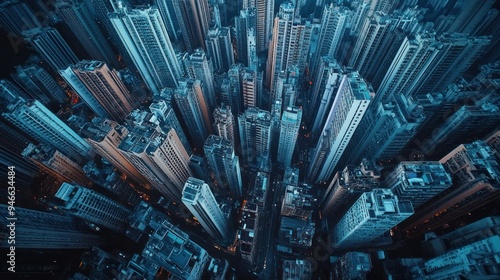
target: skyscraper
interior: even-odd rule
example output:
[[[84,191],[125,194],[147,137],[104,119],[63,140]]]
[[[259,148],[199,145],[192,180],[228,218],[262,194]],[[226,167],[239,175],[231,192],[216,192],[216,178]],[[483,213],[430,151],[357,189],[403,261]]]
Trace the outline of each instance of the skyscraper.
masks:
[[[313,79],[317,76],[319,65],[323,57],[327,56],[330,58],[338,58],[337,53],[338,50],[341,45],[342,39],[350,20],[352,17],[352,12],[346,6],[335,6],[333,3],[324,7],[323,15],[321,21],[321,26],[319,32],[319,37],[315,52],[312,61],[311,70]]]
[[[16,66],[16,72],[11,75],[18,85],[24,89],[31,97],[40,101],[45,105],[52,100],[60,103],[64,103],[68,97],[54,79],[42,68],[35,64],[24,66]]]
[[[332,180],[329,184],[321,201],[322,213],[329,220],[335,222],[339,220],[352,205],[363,193],[368,192],[375,188],[379,187],[380,172],[374,164],[374,163],[366,159],[364,159],[358,166],[350,165],[347,166],[341,171],[336,172]]]
[[[21,35],[23,31],[36,28],[41,26],[35,15],[31,9],[29,8],[27,4],[18,0],[11,0],[7,1],[3,1],[0,5],[0,24],[7,32],[12,33],[8,36]]]
[[[28,41],[35,50],[49,65],[56,72],[63,69],[78,62],[78,59],[74,53],[56,29],[51,27],[45,27],[43,28],[38,28],[27,30],[22,33],[23,37]]]
[[[233,146],[231,142],[219,136],[210,135],[205,142],[204,148],[205,156],[217,182],[222,188],[229,188],[231,195],[235,198],[241,197],[242,193],[242,181],[239,161],[239,157],[235,155]]]
[[[105,62],[109,65],[116,67],[118,62],[108,43],[105,38],[94,19],[93,15],[85,2],[80,0],[58,0],[55,4],[55,9],[60,18],[64,21],[75,37],[84,48],[91,59]]]
[[[161,90],[166,87],[170,87],[175,88],[181,75],[181,70],[175,54],[165,26],[159,13],[158,9],[151,7],[144,7],[133,9],[126,7],[119,7],[115,12],[108,15],[122,42],[126,48],[135,65],[149,89],[155,94],[159,94]]]
[[[377,91],[377,95],[376,100],[387,101],[402,93],[406,96],[413,96],[441,90],[450,84],[466,70],[478,57],[483,51],[489,43],[489,39],[482,37],[473,37],[457,33],[440,35],[437,39],[434,35],[428,33],[420,33],[413,37],[406,37],[381,83]]]
[[[89,186],[92,184],[90,179],[85,174],[81,167],[75,162],[54,148],[41,144],[37,146],[31,143],[30,143],[26,149],[22,153],[23,157],[34,164],[42,170],[55,178],[59,179],[59,180],[71,183],[73,181],[84,186]]]
[[[137,102],[133,99],[128,90],[120,79],[115,70],[109,69],[105,63],[98,61],[90,61],[84,60],[70,67],[72,69],[59,72],[68,81],[77,92],[89,105],[97,102],[104,111],[109,115],[111,119],[118,121],[122,120],[133,110]]]
[[[204,181],[190,177],[187,181],[182,192],[182,201],[185,205],[197,219],[203,227],[209,234],[213,238],[219,240],[225,240],[228,236],[228,222],[220,208],[208,185]]]
[[[249,36],[250,30],[253,30],[253,37],[256,45],[256,13],[255,8],[246,9],[240,10],[239,16],[235,17],[236,53],[238,62],[243,63],[249,67],[247,59],[249,55],[248,49],[249,43]],[[257,53],[257,45],[256,48]]]
[[[269,112],[255,107],[250,107],[242,114],[238,118],[241,147],[243,157],[246,163],[255,166],[266,166],[268,161],[270,160],[270,155],[272,128],[271,116]]]
[[[233,115],[229,106],[222,104],[222,106],[215,109],[213,113],[214,119],[215,121],[214,125],[214,129],[217,133],[217,135],[229,141],[234,148],[235,146],[235,137],[237,132],[236,130],[237,128],[235,123],[235,119]]]
[[[164,132],[158,131],[157,127],[152,127],[147,125],[135,126],[118,147],[122,153],[139,171],[151,184],[155,188],[164,196],[176,202],[180,202],[182,190],[184,183],[192,174],[189,168],[189,156],[176,133],[172,128]]]
[[[205,48],[205,38],[208,32],[210,20],[210,14],[208,2],[207,0],[172,0],[175,13],[176,14],[185,48],[189,52],[193,52],[195,49],[200,47]]]
[[[83,220],[111,230],[117,232],[124,232],[127,224],[127,219],[130,214],[130,209],[107,197],[92,190],[88,189],[76,184],[63,183],[55,195],[55,198],[60,198],[61,208],[67,210],[69,214]]]
[[[340,167],[337,165],[355,131],[362,119],[374,94],[370,86],[362,79],[356,71],[343,76],[341,83],[339,87],[323,129],[319,140],[313,155],[309,169],[309,180],[317,182],[328,180],[334,171]]]
[[[443,165],[438,162],[425,162],[421,161],[417,162],[413,162],[403,161],[388,175],[382,184],[383,188],[391,189],[394,194],[398,196],[399,199],[411,201],[414,208],[417,208],[447,189],[453,184],[450,176],[444,169]]]
[[[280,127],[280,131],[278,151],[277,157],[277,161],[280,167],[283,168],[289,167],[291,163],[293,153],[295,149],[295,146],[301,124],[302,114],[302,109],[297,107],[289,107],[283,112]]]
[[[90,145],[83,140],[78,134],[69,127],[55,115],[39,102],[35,100],[18,100],[8,105],[6,111],[1,114],[3,116],[21,130],[40,142],[50,146],[55,147],[68,157],[78,161],[89,156],[91,149]]]
[[[194,79],[200,80],[204,85],[204,89],[203,93],[208,104],[210,108],[214,108],[216,105],[216,95],[214,85],[214,75],[213,70],[212,60],[209,60],[204,50],[200,48],[194,51],[188,58],[185,62],[188,74],[188,76]]]
[[[146,186],[150,183],[148,181],[120,151],[118,147],[129,132],[127,128],[113,121],[106,119],[94,118],[91,122],[87,123],[81,128],[80,133],[85,140],[91,145],[95,152],[104,158],[115,167],[133,180]]]
[[[150,111],[160,120],[159,123],[161,127],[167,128],[172,127],[176,132],[180,140],[188,153],[190,153],[192,149],[176,114],[172,107],[172,104],[167,103],[165,100],[160,100],[157,102],[152,103],[149,107]]]
[[[274,1],[258,0],[244,0],[243,3],[243,8],[255,7],[256,11],[256,23],[257,51],[259,52],[267,50],[269,46],[269,41],[271,37],[273,27],[274,7]]]
[[[205,140],[211,132],[211,125],[207,102],[204,98],[204,87],[200,80],[185,79],[179,82],[179,86],[175,91],[174,97],[183,117],[183,120],[187,127],[190,135],[193,142],[193,146],[197,149],[202,149]]]
[[[155,0],[154,3],[158,9],[161,15],[161,17],[167,30],[169,38],[173,41],[176,42],[180,40],[180,23],[175,13],[174,6],[174,1],[164,0]]]
[[[311,39],[312,27],[309,22],[298,22],[294,23],[294,5],[289,2],[285,2],[280,7],[279,12],[274,21],[273,37],[270,46],[266,70],[266,83],[271,92],[272,97],[276,89],[277,77],[282,71],[286,71],[293,66],[297,67],[301,73],[304,71],[307,59]]]
[[[397,196],[387,189],[375,189],[370,192],[363,193],[360,197],[350,208],[339,222],[334,228],[333,248],[339,250],[346,251],[362,247],[369,245],[369,242],[380,236],[412,215],[414,212],[411,202],[399,200]]]
[[[15,249],[55,249],[59,250],[78,249],[86,249],[92,246],[100,245],[104,243],[104,239],[95,233],[88,230],[84,230],[72,217],[22,208],[16,206],[15,211],[17,219],[15,222],[16,230]],[[1,240],[0,247],[10,247],[8,243],[9,232],[0,231]],[[0,205],[0,212],[2,216],[7,217],[9,212],[7,205]]]
[[[421,208],[416,214],[405,223],[403,230],[408,231],[410,237],[418,236],[427,231],[433,231],[442,227],[462,217],[468,216],[468,213],[492,203],[494,204],[500,197],[500,166],[494,155],[493,149],[480,140],[470,144],[461,144],[440,160],[445,169],[451,176],[454,184],[444,193],[438,195]]]
[[[213,64],[213,67],[216,72],[226,72],[230,66],[234,64],[234,57],[232,44],[231,40],[230,29],[227,27],[218,27],[208,30],[206,38],[206,47],[208,55]]]

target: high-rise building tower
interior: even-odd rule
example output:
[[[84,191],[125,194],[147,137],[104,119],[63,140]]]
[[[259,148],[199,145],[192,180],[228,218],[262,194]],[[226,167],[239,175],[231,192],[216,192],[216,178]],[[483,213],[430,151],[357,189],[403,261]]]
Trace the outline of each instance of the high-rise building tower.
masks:
[[[59,250],[78,249],[87,249],[92,246],[96,246],[104,244],[104,239],[94,232],[83,230],[72,217],[16,207],[15,212],[17,220],[15,222],[16,230],[15,249],[55,249]],[[3,230],[0,232],[1,240],[0,247],[11,247],[8,243],[9,232]],[[0,205],[0,212],[2,216],[9,217],[8,205]],[[5,230],[10,229],[5,226]]]
[[[4,29],[9,33],[9,37],[16,35],[18,36],[22,34],[23,31],[36,28],[41,26],[35,15],[25,2],[21,2],[18,0],[10,0],[8,1],[3,1],[0,5],[0,25]]]
[[[315,53],[312,59],[312,64],[310,69],[313,74],[313,79],[316,77],[318,68],[321,61],[324,56],[328,56],[330,58],[337,58],[337,52],[341,45],[342,39],[352,16],[352,11],[344,6],[336,6],[333,4],[324,7],[323,15],[321,21],[321,26],[319,32],[319,37]]]
[[[231,194],[234,198],[239,198],[242,194],[242,181],[239,161],[239,157],[234,155],[234,149],[232,143],[220,136],[210,135],[205,142],[204,148],[205,156],[210,167],[219,186],[226,189],[229,189]]]
[[[92,184],[90,179],[85,174],[80,165],[75,162],[54,148],[41,144],[37,146],[31,143],[30,143],[26,149],[22,153],[23,157],[34,164],[46,173],[62,181],[69,182],[75,182],[84,186],[89,186]]]
[[[253,30],[253,39],[255,40],[255,44],[257,44],[256,33],[256,12],[255,8],[241,10],[239,16],[235,17],[236,54],[237,62],[242,63],[249,67],[247,59],[249,55],[248,49],[249,43],[249,36],[250,30]],[[257,46],[255,46],[256,50],[257,53]]]
[[[74,131],[49,110],[39,102],[35,100],[29,100],[27,101],[19,99],[8,106],[6,111],[1,114],[3,116],[21,130],[28,134],[34,139],[49,146],[56,147],[65,155],[77,161],[88,157],[91,152],[91,147]]]
[[[272,129],[271,114],[267,111],[254,107],[250,107],[242,114],[238,118],[241,147],[243,157],[246,163],[256,166],[265,166],[270,159],[270,153]]]
[[[370,86],[362,79],[356,71],[343,76],[336,95],[312,158],[309,170],[309,180],[317,182],[328,180],[335,170],[339,168],[337,165],[355,131],[362,119],[374,94]]]
[[[0,82],[0,105],[2,105],[2,108],[12,102],[14,102],[18,100],[19,99],[30,99],[30,96],[24,92],[24,91],[9,80],[5,79],[1,79]]]
[[[176,14],[185,48],[189,52],[194,52],[192,51],[200,47],[205,48],[205,38],[209,30],[210,16],[209,6],[207,0],[201,0],[197,1],[193,0],[172,0],[175,13]]]
[[[174,97],[183,117],[183,120],[187,127],[195,148],[196,149],[202,149],[205,140],[211,132],[211,125],[208,105],[204,97],[204,87],[200,80],[187,79],[179,81],[179,86],[175,91]]]
[[[289,107],[283,112],[280,125],[280,132],[277,159],[278,164],[281,168],[285,168],[290,166],[298,135],[301,125],[302,113],[302,109],[297,107]]]
[[[68,98],[64,92],[54,79],[42,68],[35,64],[27,66],[16,66],[16,72],[11,75],[17,84],[21,87],[33,98],[38,100],[46,106],[52,100],[63,104]]]
[[[129,92],[115,70],[109,68],[104,62],[96,61],[90,61],[84,60],[70,67],[71,68],[60,72],[63,77],[68,81],[79,95],[89,104],[98,103],[111,119],[118,121],[123,120],[134,108],[136,104]],[[81,87],[82,84],[86,90]],[[91,96],[88,96],[89,92]]]
[[[344,75],[344,72],[339,64],[334,60],[332,60],[327,57],[323,57],[319,66],[320,68],[317,75],[311,93],[311,99],[309,108],[309,118],[312,125],[312,133],[313,139],[317,139],[319,136],[325,124],[328,114]]]
[[[95,152],[104,158],[120,171],[125,174],[133,180],[144,185],[149,185],[148,181],[132,163],[119,151],[118,147],[129,132],[127,128],[113,121],[105,119],[95,118],[90,122],[85,124],[80,131],[80,135],[91,145]]]
[[[496,127],[500,126],[500,107],[498,106],[500,98],[499,94],[494,94],[486,96],[480,100],[476,101],[474,105],[463,105],[443,122],[440,126],[434,129],[429,141],[423,142],[420,148],[423,152],[434,157],[439,157],[444,155],[450,149],[447,147],[452,147],[458,145],[464,141],[473,141],[479,138],[484,137],[491,132]],[[449,149],[444,149],[441,147],[446,147]]]
[[[452,182],[450,175],[445,171],[443,165],[438,162],[423,162],[425,161],[411,162],[406,161],[399,163],[396,167],[381,184],[383,188],[391,189],[394,194],[398,196],[399,199],[411,201],[414,208],[417,208],[451,186]]]
[[[204,181],[191,177],[186,181],[182,194],[182,201],[185,205],[197,219],[203,227],[209,234],[213,238],[219,240],[225,240],[228,236],[228,222],[217,202],[209,187]]]
[[[462,34],[455,33],[451,34],[444,34],[437,38],[431,34],[420,33],[413,37],[406,37],[402,44],[386,74],[377,90],[377,95],[376,100],[388,101],[401,93],[405,96],[414,96],[420,94],[425,94],[436,91],[443,90],[465,71],[478,57],[490,42],[486,37],[473,37]]]
[[[175,88],[178,84],[177,82],[181,75],[181,70],[165,26],[159,13],[158,9],[151,7],[144,7],[135,9],[131,9],[127,7],[121,7],[114,12],[108,15],[122,42],[126,48],[135,65],[149,89],[155,94],[159,94],[161,90],[166,87],[170,87]]]
[[[269,46],[269,41],[271,37],[273,27],[274,7],[274,1],[258,0],[245,0],[243,4],[243,8],[247,9],[251,7],[255,7],[256,11],[256,27],[257,47],[257,51],[259,52],[267,50]]]
[[[234,130],[237,129],[235,122],[235,119],[233,115],[229,106],[222,104],[222,106],[215,109],[213,113],[214,118],[215,122],[214,125],[214,129],[217,133],[217,135],[229,141],[234,148],[235,146],[235,138],[237,131]]]
[[[55,197],[61,200],[62,204],[61,208],[67,210],[69,214],[73,216],[95,224],[102,227],[109,229],[116,232],[124,232],[127,225],[127,219],[131,212],[128,208],[109,198],[92,190],[88,189],[76,184],[63,183],[55,195]]]
[[[51,27],[45,27],[43,28],[38,28],[27,30],[22,33],[23,37],[30,43],[35,50],[49,65],[56,72],[63,69],[78,62],[78,59],[74,53],[56,29]]]
[[[177,116],[170,103],[168,103],[164,100],[160,100],[151,104],[149,108],[152,113],[160,120],[159,123],[161,127],[167,128],[172,127],[176,132],[180,140],[188,153],[191,151],[191,147]]]
[[[321,202],[322,214],[330,221],[335,222],[339,220],[351,206],[363,193],[368,192],[375,188],[379,187],[380,172],[377,168],[374,163],[366,159],[364,159],[358,166],[350,165],[347,166],[341,171],[336,172],[334,177],[327,188]]]
[[[216,97],[214,85],[214,71],[213,66],[211,62],[207,57],[206,53],[203,49],[199,48],[194,51],[194,53],[190,54],[188,58],[185,62],[188,74],[188,76],[194,79],[200,80],[204,85],[204,89],[203,93],[205,97],[205,100],[209,103],[210,108],[214,108],[216,105]]]
[[[116,67],[118,62],[112,50],[98,26],[91,11],[85,2],[80,0],[58,0],[55,4],[55,10],[60,18],[64,21],[75,37],[88,54],[91,59],[105,62],[109,65]]]
[[[243,98],[243,108],[255,107],[257,106],[258,100],[259,90],[257,80],[258,79],[256,71],[246,68],[240,72],[241,94]]]
[[[483,21],[491,7],[496,3],[492,0],[488,0],[480,3],[475,4],[465,1],[459,1],[455,4],[454,8],[459,11],[451,25],[446,32],[455,32],[466,33],[470,34]]]
[[[298,22],[294,23],[294,5],[289,2],[285,2],[280,7],[279,12],[274,21],[273,37],[270,44],[266,72],[266,83],[271,92],[271,97],[276,90],[277,77],[282,71],[286,71],[293,66],[297,67],[301,73],[304,71],[311,41],[312,25],[308,22]]]
[[[403,231],[408,231],[410,237],[420,236],[422,234],[429,231],[433,231],[461,218],[467,216],[471,212],[477,209],[484,207],[489,204],[495,204],[500,197],[500,166],[494,155],[493,149],[481,141],[477,141],[473,143],[460,145],[445,156],[440,161],[443,165],[447,173],[451,175],[454,184],[445,192],[431,200],[417,211],[414,217],[411,218],[405,223]]]
[[[339,222],[334,228],[333,248],[344,251],[352,250],[358,248],[369,245],[369,242],[380,236],[412,215],[414,212],[411,202],[401,200],[388,189],[375,189],[370,192],[363,193],[360,197],[350,208]]]
[[[208,55],[213,64],[215,72],[226,72],[230,66],[234,64],[234,57],[232,44],[231,40],[230,29],[227,27],[216,27],[208,31],[206,38],[206,47]]]
[[[189,156],[173,128],[163,132],[159,131],[156,126],[141,125],[134,128],[121,143],[119,148],[122,153],[140,172],[151,184],[155,188],[164,196],[176,202],[180,202],[182,190],[185,182],[192,174],[189,168]]]
[[[168,33],[169,38],[174,42],[178,42],[181,38],[180,29],[180,24],[175,13],[174,5],[174,1],[164,0],[155,0],[154,3],[160,12],[163,21]]]

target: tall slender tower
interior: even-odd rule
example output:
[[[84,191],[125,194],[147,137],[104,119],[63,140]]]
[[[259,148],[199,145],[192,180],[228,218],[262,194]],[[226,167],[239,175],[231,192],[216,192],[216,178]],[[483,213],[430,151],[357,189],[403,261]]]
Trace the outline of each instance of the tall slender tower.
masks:
[[[18,85],[31,95],[34,98],[47,105],[46,101],[55,101],[59,103],[64,103],[68,98],[56,81],[42,68],[35,64],[27,66],[16,66],[16,72],[11,75]]]
[[[214,129],[217,133],[217,135],[231,142],[232,146],[235,147],[235,132],[236,134],[235,127],[235,120],[233,115],[229,106],[223,104],[222,106],[215,109],[213,114],[215,122],[214,125]]]
[[[22,33],[23,37],[31,44],[36,51],[52,68],[56,72],[63,69],[78,62],[78,59],[74,53],[56,29],[49,27],[45,27],[43,28],[38,28],[27,30]]]
[[[207,159],[208,164],[214,175],[218,184],[222,187],[230,190],[231,195],[235,198],[239,198],[242,194],[242,184],[239,160],[238,156],[235,156],[233,147],[231,142],[219,136],[210,135],[206,141],[204,147],[205,156]]]
[[[189,168],[189,156],[176,133],[171,127],[167,132],[158,131],[157,127],[143,126],[136,126],[121,143],[119,147],[121,152],[134,166],[161,194],[170,199],[177,202],[181,202],[181,194],[184,183],[192,174]]]
[[[230,29],[227,27],[218,27],[209,30],[206,37],[206,47],[209,57],[212,61],[214,66],[214,70],[218,72],[226,72],[230,66],[234,64],[234,58],[233,49],[231,41]]]
[[[285,2],[280,6],[280,10],[274,22],[273,37],[270,44],[266,72],[266,83],[271,92],[272,97],[276,89],[277,78],[282,71],[286,71],[293,66],[297,67],[301,73],[305,68],[311,40],[312,27],[309,22],[294,22],[294,5],[289,2]]]
[[[23,157],[34,164],[42,170],[55,178],[57,178],[62,181],[69,182],[76,182],[87,187],[91,185],[91,181],[85,174],[81,167],[75,162],[61,153],[57,149],[41,144],[37,146],[31,143],[30,143],[26,149],[22,152]]]
[[[211,132],[211,125],[207,102],[204,98],[203,90],[204,90],[200,80],[187,79],[179,82],[179,86],[175,91],[175,95],[174,95],[176,103],[180,109],[184,121],[189,131],[191,138],[196,149],[202,149],[205,140]]]
[[[17,219],[15,223],[16,227],[16,236],[15,243],[16,249],[55,249],[59,250],[78,249],[87,249],[92,246],[96,246],[104,244],[104,239],[94,232],[82,230],[74,218],[67,216],[16,207],[15,212]],[[1,231],[0,235],[2,240],[0,247],[11,247],[8,243],[8,232]],[[0,212],[2,216],[9,217],[8,205],[0,205]],[[5,227],[6,231],[9,228]]]
[[[204,84],[204,89],[203,93],[208,104],[213,109],[216,105],[216,97],[214,85],[214,71],[213,66],[207,55],[203,49],[199,48],[194,51],[194,53],[190,54],[188,58],[185,62],[187,70],[189,77],[199,80]]]
[[[369,242],[380,236],[412,215],[414,211],[410,201],[402,201],[388,189],[375,189],[370,192],[364,193],[361,196],[351,207],[335,227],[334,230],[333,247],[338,250],[351,250],[369,245]]]
[[[352,12],[347,7],[341,6],[335,6],[333,3],[324,8],[319,35],[318,43],[312,60],[312,64],[310,68],[313,74],[312,77],[315,78],[317,74],[317,70],[324,56],[327,56],[331,58],[337,58],[337,52],[341,45],[342,39],[350,20],[352,17]]]
[[[186,150],[189,154],[192,149],[177,116],[171,105],[164,100],[159,101],[151,104],[149,108],[152,113],[160,120],[159,124],[163,127],[172,127],[176,132]]]
[[[430,200],[440,193],[449,188],[452,184],[452,180],[450,176],[445,170],[443,166],[440,162],[434,161],[428,162],[424,161],[412,162],[404,161],[399,163],[396,167],[387,177],[381,185],[383,187],[391,190],[399,199],[411,201],[413,206],[418,209],[418,207]]]
[[[7,32],[12,33],[7,36],[21,35],[23,31],[39,27],[41,26],[35,15],[25,2],[21,2],[18,0],[10,0],[8,1],[3,1],[0,5],[0,24]]]
[[[236,49],[237,59],[239,63],[247,63],[247,59],[248,55],[248,39],[249,31],[253,30],[255,42],[255,46],[256,44],[256,13],[255,8],[241,10],[239,16],[236,17],[235,20]],[[257,52],[257,47],[256,45],[256,50]],[[248,64],[245,66],[249,66]]]
[[[108,68],[105,63],[98,61],[91,61],[83,60],[71,67],[71,73],[69,70],[61,71],[62,76],[72,85],[76,83],[76,78],[85,87],[85,91],[81,86],[73,87],[84,101],[94,99],[113,120],[120,121],[124,119],[134,108],[136,104],[128,90],[118,76],[116,71]],[[89,94],[92,96],[87,96]]]
[[[61,200],[63,209],[67,210],[69,214],[73,216],[109,229],[116,232],[124,232],[127,225],[127,219],[131,212],[129,209],[115,201],[99,193],[76,184],[63,183],[55,195],[55,197]]]
[[[167,30],[170,39],[175,42],[179,41],[181,35],[179,32],[180,27],[174,8],[174,1],[168,0],[155,0],[154,2],[159,11],[160,11],[161,17]]]
[[[177,21],[180,25],[181,33],[185,48],[189,53],[200,47],[205,48],[205,41],[204,41],[209,29],[210,17],[209,5],[207,0],[173,0],[174,11],[177,17]]]
[[[18,100],[8,105],[6,112],[1,113],[4,117],[20,129],[38,141],[47,145],[58,148],[62,153],[71,158],[78,161],[89,156],[91,152],[91,147],[74,131],[49,110],[39,102],[35,100]]]
[[[249,3],[249,7],[256,7],[256,21],[257,47],[257,51],[259,52],[267,50],[269,45],[269,41],[271,37],[273,27],[274,7],[274,1],[258,0],[248,0]]]
[[[391,65],[377,90],[377,96],[376,101],[381,100],[386,102],[393,98],[402,92],[405,96],[414,96],[420,94],[425,94],[436,91],[443,90],[465,71],[478,57],[484,50],[489,43],[489,39],[485,37],[472,37],[462,34],[455,33],[453,34],[445,34],[437,38],[430,34],[417,34],[415,38],[406,37],[403,42]]]
[[[191,177],[186,181],[182,194],[182,201],[185,205],[197,219],[203,227],[209,234],[213,238],[219,240],[225,240],[228,236],[228,222],[217,202],[208,185],[204,181]]]
[[[277,162],[281,168],[285,168],[290,166],[296,142],[301,124],[302,114],[302,109],[297,107],[289,107],[283,112],[280,127],[280,134],[278,150]]]
[[[272,127],[271,116],[270,112],[254,107],[250,107],[242,114],[238,118],[241,148],[244,159],[249,164],[256,166],[266,165],[270,158]]]
[[[109,65],[116,67],[118,62],[103,34],[97,25],[91,12],[84,1],[78,0],[58,0],[55,4],[55,9],[60,18],[64,21],[75,37],[84,48],[90,57],[92,59],[106,62]]]
[[[361,78],[357,72],[353,72],[343,76],[343,77],[330,111],[324,126],[309,168],[309,180],[317,182],[328,180],[336,169],[339,168],[337,164],[344,152],[350,140],[368,108],[371,99],[374,92],[365,81]]]
[[[119,151],[118,147],[129,132],[126,127],[107,119],[95,118],[90,122],[85,124],[80,131],[80,133],[84,138],[93,148],[96,152],[98,154],[104,158],[120,171],[125,174],[133,180],[144,185],[149,185],[148,181],[132,163]]]
[[[122,42],[126,48],[135,65],[149,89],[155,94],[159,94],[161,90],[166,87],[170,87],[175,88],[181,75],[181,70],[165,26],[159,13],[158,9],[151,7],[142,7],[135,9],[131,9],[127,7],[119,7],[115,12],[108,15]]]

